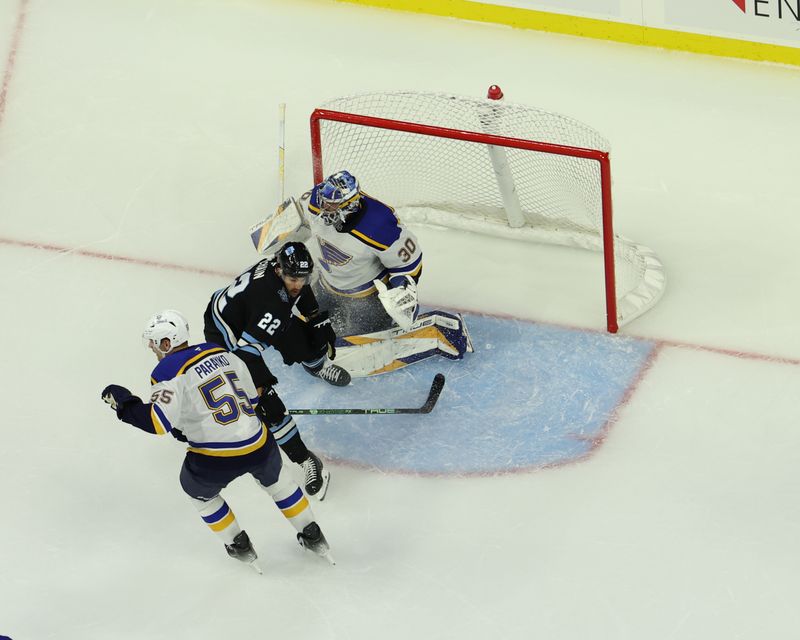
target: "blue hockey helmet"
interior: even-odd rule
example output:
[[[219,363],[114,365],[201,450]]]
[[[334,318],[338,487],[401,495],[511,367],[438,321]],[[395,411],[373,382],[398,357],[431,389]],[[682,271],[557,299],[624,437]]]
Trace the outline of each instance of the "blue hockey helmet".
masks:
[[[326,225],[334,225],[338,229],[346,222],[349,216],[358,211],[360,204],[361,195],[357,179],[347,171],[343,170],[330,175],[319,187],[318,193],[321,216]]]

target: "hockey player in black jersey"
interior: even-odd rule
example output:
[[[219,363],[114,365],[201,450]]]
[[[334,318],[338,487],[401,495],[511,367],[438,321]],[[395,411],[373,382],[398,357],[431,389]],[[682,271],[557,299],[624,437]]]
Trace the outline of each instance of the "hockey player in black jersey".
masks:
[[[206,310],[204,332],[207,341],[218,344],[233,352],[246,363],[260,395],[258,410],[283,450],[292,461],[303,466],[306,476],[306,491],[322,500],[327,489],[329,474],[318,457],[308,450],[299,433],[297,426],[273,388],[277,381],[266,365],[263,355],[268,346],[278,350],[287,366],[299,362],[308,373],[338,387],[349,384],[350,376],[345,370],[329,361],[335,358],[335,335],[326,311],[321,311],[309,284],[314,265],[307,248],[300,242],[290,242],[283,245],[274,259],[261,260],[240,275],[228,286],[215,292]]]

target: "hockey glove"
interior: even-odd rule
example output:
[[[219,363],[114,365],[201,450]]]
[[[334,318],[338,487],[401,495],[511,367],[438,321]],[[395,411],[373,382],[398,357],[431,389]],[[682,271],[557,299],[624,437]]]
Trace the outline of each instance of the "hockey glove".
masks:
[[[256,413],[262,421],[269,425],[279,424],[284,418],[286,414],[286,407],[272,386],[262,394],[255,408]]]
[[[335,343],[336,339],[336,335],[334,331],[327,311],[322,311],[309,319],[309,323],[312,329],[312,344],[315,349],[321,350],[327,346],[327,354],[329,359],[333,360],[336,354]]]
[[[255,386],[260,387],[265,387],[263,388],[271,387],[278,384],[278,380],[270,370],[265,366],[266,374],[264,378],[260,383]]]
[[[126,403],[133,402],[139,399],[131,393],[128,389],[122,386],[112,384],[104,388],[101,394],[102,399],[116,411],[119,411]]]
[[[416,281],[407,276],[405,284],[390,289],[380,280],[374,279],[373,283],[378,292],[378,296],[388,315],[403,329],[409,329],[417,317],[419,308]]]

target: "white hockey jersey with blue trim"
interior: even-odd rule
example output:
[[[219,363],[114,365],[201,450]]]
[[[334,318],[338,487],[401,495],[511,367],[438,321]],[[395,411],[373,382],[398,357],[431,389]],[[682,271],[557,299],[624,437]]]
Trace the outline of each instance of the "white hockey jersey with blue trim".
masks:
[[[354,225],[349,225],[340,233],[331,225],[325,224],[320,216],[316,186],[312,191],[308,206],[308,220],[318,249],[321,282],[330,290],[337,294],[358,297],[375,294],[373,280],[382,279],[392,284],[404,284],[406,275],[418,277],[422,268],[422,252],[416,236],[399,221],[391,207],[363,193],[361,200],[361,209],[356,216]]]
[[[188,441],[190,451],[203,455],[228,457],[246,455],[267,443],[268,433],[256,415],[253,407],[257,402],[257,393],[244,361],[222,348],[208,343],[190,347],[167,356],[154,369],[151,379],[151,417],[156,433],[169,433],[174,427],[180,430]]]

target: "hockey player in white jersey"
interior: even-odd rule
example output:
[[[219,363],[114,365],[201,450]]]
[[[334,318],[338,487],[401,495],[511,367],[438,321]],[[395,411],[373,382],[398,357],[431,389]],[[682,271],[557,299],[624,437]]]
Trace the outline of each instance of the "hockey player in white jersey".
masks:
[[[347,171],[338,171],[312,188],[307,206],[308,221],[319,250],[321,268],[317,296],[333,309],[332,321],[338,335],[352,335],[388,329],[395,323],[403,329],[409,328],[418,315],[417,285],[422,271],[422,251],[416,236],[399,221],[391,207],[361,191],[357,179]]]
[[[255,551],[246,532],[242,528],[220,492],[233,480],[248,473],[254,477],[258,485],[270,495],[277,506],[297,531],[297,539],[302,546],[331,561],[328,544],[316,521],[308,500],[282,464],[279,449],[272,434],[260,420],[254,408],[258,400],[256,389],[247,367],[236,355],[211,343],[189,346],[189,326],[181,314],[171,309],[153,315],[144,331],[143,338],[159,361],[151,375],[151,402],[145,403],[121,385],[109,385],[102,392],[102,399],[114,409],[119,419],[149,433],[160,435],[169,434],[188,445],[180,476],[181,485],[204,521],[222,540],[228,555],[251,565],[260,572]]]

